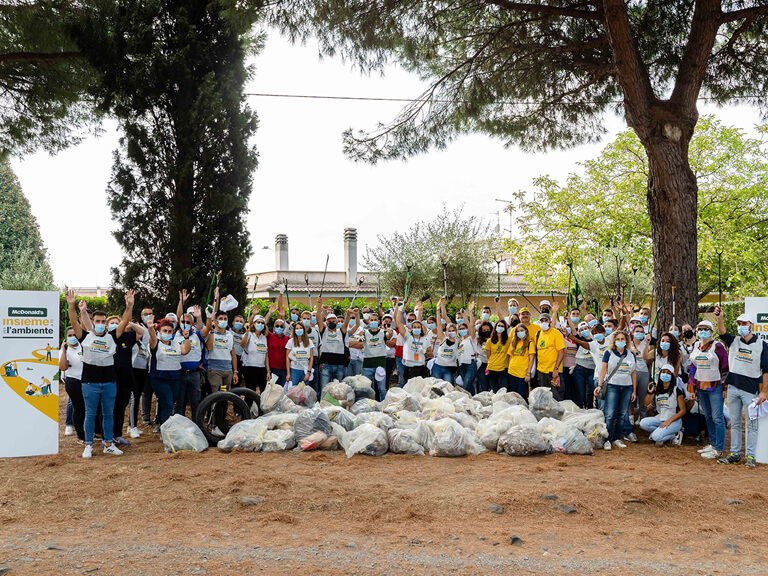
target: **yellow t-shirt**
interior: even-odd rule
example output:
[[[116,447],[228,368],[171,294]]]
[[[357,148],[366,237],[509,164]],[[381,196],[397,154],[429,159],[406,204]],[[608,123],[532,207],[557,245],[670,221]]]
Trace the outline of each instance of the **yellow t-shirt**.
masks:
[[[521,378],[525,377],[528,371],[529,356],[535,353],[535,346],[533,341],[530,341],[525,351],[524,349],[523,342],[519,342],[517,347],[514,348],[510,345],[508,353],[509,357],[509,362],[508,373],[512,376]]]
[[[554,328],[551,328],[547,331],[539,331],[538,341],[534,335],[533,339],[537,350],[537,371],[544,373],[549,373],[553,372],[559,351],[565,349],[564,337],[562,333]]]
[[[500,337],[498,341],[495,345],[490,338],[487,341],[485,346],[488,358],[487,370],[498,371],[503,371],[507,369],[508,363],[508,350],[512,339],[508,337],[506,344],[503,344]]]
[[[531,323],[528,327],[527,325],[528,332],[530,337],[532,341],[535,341],[536,335],[540,330],[539,324],[535,324]]]

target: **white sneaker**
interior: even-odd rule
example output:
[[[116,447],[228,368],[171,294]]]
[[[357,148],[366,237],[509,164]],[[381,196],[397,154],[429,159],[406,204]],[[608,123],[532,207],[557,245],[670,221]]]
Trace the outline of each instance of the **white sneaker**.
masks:
[[[628,441],[633,443],[637,443],[638,439],[635,433],[633,432],[632,432],[625,436],[624,435],[624,439]]]
[[[702,453],[700,457],[707,459],[716,459],[720,458],[720,453],[713,449],[712,451],[707,451]]]
[[[715,451],[714,447],[710,444],[703,448],[698,450],[698,453],[702,454],[708,452],[713,452]]]
[[[603,447],[604,450],[611,450],[612,448],[610,441],[606,441]]]
[[[665,442],[663,441],[657,441],[655,442],[656,446],[664,446]]]
[[[140,437],[141,433],[137,428],[133,427],[134,428],[129,428],[129,434],[131,438],[135,439]]]
[[[70,436],[74,434],[74,427],[69,425],[68,424],[65,428],[64,435],[66,436]]]
[[[121,451],[113,442],[113,444],[104,448],[103,452],[106,454],[118,455],[123,455],[123,451]]]
[[[613,442],[613,445],[619,448],[626,448],[626,444],[624,444],[621,440],[617,440]]]
[[[93,449],[93,445],[86,445],[82,455],[83,458],[92,458]]]
[[[217,436],[225,436],[220,430],[218,426],[216,426],[211,432],[212,435]]]
[[[683,441],[684,435],[682,430],[676,434],[676,435],[672,442],[673,442],[674,445],[681,445]]]

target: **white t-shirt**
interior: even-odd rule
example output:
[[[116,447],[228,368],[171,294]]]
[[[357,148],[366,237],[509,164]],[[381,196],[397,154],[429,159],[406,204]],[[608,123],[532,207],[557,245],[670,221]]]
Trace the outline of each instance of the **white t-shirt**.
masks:
[[[403,339],[403,364],[408,367],[423,366],[426,364],[426,352],[430,345],[428,338],[425,336],[421,336],[417,339],[410,333],[406,333]]]
[[[245,353],[242,358],[244,366],[253,367],[258,367],[262,368],[266,366],[265,359],[268,351],[267,346],[267,338],[265,334],[258,335],[254,333],[248,333],[247,338],[247,345],[244,351]]]
[[[82,379],[83,359],[83,350],[79,342],[77,346],[67,345],[66,356],[69,367],[63,375],[65,379],[70,378],[80,380]]]
[[[309,346],[304,346],[301,342],[298,346],[294,346],[293,337],[287,341],[285,348],[289,350],[290,366],[292,370],[302,370],[305,372],[309,370],[310,352],[315,348],[314,344],[310,339]]]

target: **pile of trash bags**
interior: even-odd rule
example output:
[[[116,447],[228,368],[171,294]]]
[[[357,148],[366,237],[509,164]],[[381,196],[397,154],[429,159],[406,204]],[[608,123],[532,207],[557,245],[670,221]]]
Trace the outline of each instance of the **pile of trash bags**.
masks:
[[[604,446],[608,436],[603,413],[598,410],[581,410],[571,401],[557,402],[548,388],[536,388],[530,392],[530,404],[518,394],[502,389],[496,393],[484,392],[472,396],[462,388],[435,378],[413,378],[402,388],[391,388],[383,402],[376,402],[367,390],[372,390],[370,380],[361,375],[329,383],[311,406],[296,404],[290,389],[286,395],[281,387],[270,383],[261,396],[262,417],[237,423],[218,444],[219,450],[248,452],[295,450],[343,450],[348,457],[358,454],[380,456],[386,453],[456,457],[479,454],[490,451],[513,456],[523,456],[540,453],[557,453],[587,455]]]

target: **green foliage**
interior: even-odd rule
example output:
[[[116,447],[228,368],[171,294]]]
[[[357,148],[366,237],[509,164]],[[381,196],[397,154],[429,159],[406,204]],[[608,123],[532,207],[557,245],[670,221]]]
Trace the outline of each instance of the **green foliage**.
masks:
[[[571,174],[562,185],[547,176],[538,178],[532,197],[527,191],[517,192],[517,225],[524,238],[515,246],[526,281],[537,287],[550,282],[552,271],[560,285],[567,281],[567,262],[573,262],[583,290],[589,299],[607,300],[609,296],[596,265],[599,258],[611,293],[616,294],[616,255],[623,260],[620,276],[623,293],[628,297],[633,267],[638,269],[635,290],[637,304],[640,295],[650,293],[652,266],[651,226],[645,206],[647,185],[647,162],[641,144],[632,131],[626,130],[596,158],[582,164],[583,174]],[[762,138],[749,138],[739,129],[725,126],[713,116],[704,116],[700,120],[690,146],[690,161],[699,183],[698,233],[699,283],[701,292],[708,293],[718,288],[717,250],[722,250],[723,292],[739,296],[765,294],[768,277],[768,257],[757,248],[768,235],[768,195],[765,188],[768,177],[765,135],[767,126],[758,127]],[[690,239],[678,238],[682,244]]]
[[[17,290],[48,291],[55,290],[52,272],[47,260],[39,261],[37,252],[28,247],[16,250],[7,255],[4,266],[0,272],[0,290]]]
[[[444,205],[442,212],[431,220],[418,222],[404,233],[396,232],[390,236],[377,235],[379,246],[367,249],[364,258],[365,266],[380,279],[382,294],[404,296],[409,265],[413,266],[410,274],[408,295],[411,302],[432,297],[436,302],[444,293],[443,261],[447,264],[446,269],[448,295],[455,295],[460,301],[468,301],[472,294],[479,294],[489,286],[492,268],[497,251],[495,239],[491,236],[491,226],[480,218],[463,215],[463,206],[449,212]]]
[[[736,302],[723,302],[722,306],[723,310],[723,318],[725,326],[727,332],[733,335],[737,335],[737,329],[736,318],[745,312],[745,301],[738,301]],[[710,320],[717,329],[716,319],[714,315],[714,307],[717,303],[713,303],[699,304],[699,321],[706,319]]]
[[[87,304],[87,309],[92,312],[98,310],[105,312],[108,316],[117,315],[121,315],[124,311],[124,300],[121,306],[116,306],[105,296],[100,297],[78,297],[78,301],[85,300]],[[60,321],[60,334],[63,340],[66,335],[65,329],[69,324],[67,313],[67,308],[66,295],[62,292],[59,299]],[[77,309],[79,314],[79,307]]]
[[[196,301],[205,301],[214,271],[221,270],[221,294],[233,294],[240,302],[246,299],[246,284],[244,268],[252,249],[245,225],[252,174],[257,165],[257,154],[250,141],[258,125],[255,113],[246,104],[242,89],[252,71],[244,65],[245,56],[259,49],[262,37],[249,33],[255,10],[238,11],[238,2],[211,3],[207,0],[150,0],[138,3],[126,0],[99,3],[83,17],[73,32],[83,52],[103,77],[96,94],[101,108],[119,119],[124,135],[114,156],[112,178],[108,188],[110,208],[119,228],[113,234],[126,253],[120,267],[113,269],[114,285],[136,289],[144,305],[175,307],[179,290],[186,287]],[[121,297],[119,292],[112,296],[117,303]]]

